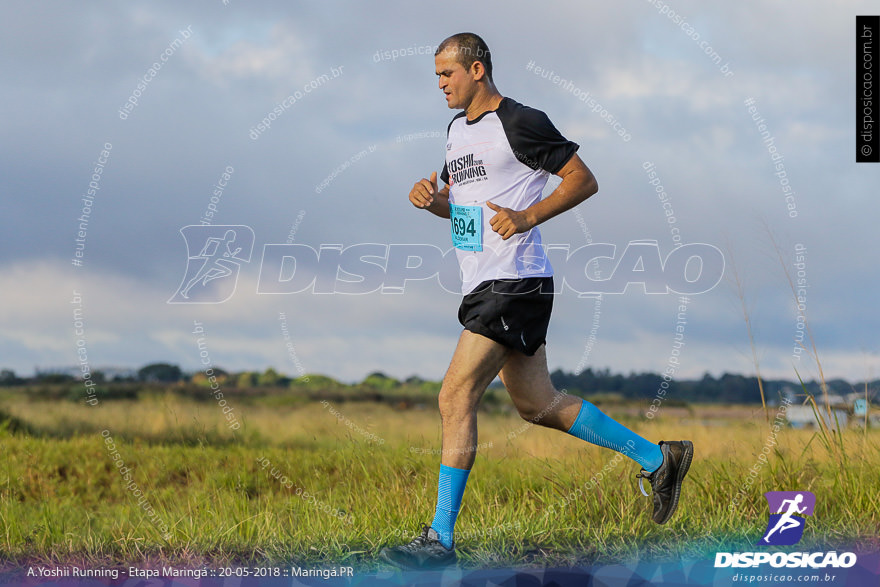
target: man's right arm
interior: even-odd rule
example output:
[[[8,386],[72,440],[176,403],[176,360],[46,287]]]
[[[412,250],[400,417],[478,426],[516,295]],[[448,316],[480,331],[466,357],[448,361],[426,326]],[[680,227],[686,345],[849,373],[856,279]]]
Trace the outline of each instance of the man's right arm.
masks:
[[[447,185],[442,189],[438,189],[436,172],[432,172],[430,179],[424,178],[415,183],[409,195],[409,200],[415,207],[427,210],[439,217],[449,219],[449,186]]]

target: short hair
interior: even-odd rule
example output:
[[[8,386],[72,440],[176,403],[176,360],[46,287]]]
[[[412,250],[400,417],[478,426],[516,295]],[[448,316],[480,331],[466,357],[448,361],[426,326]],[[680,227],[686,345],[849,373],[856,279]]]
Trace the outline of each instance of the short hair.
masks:
[[[488,79],[492,82],[492,69],[491,54],[485,41],[480,37],[473,33],[466,32],[456,34],[447,38],[440,44],[435,52],[435,57],[446,50],[455,51],[457,58],[457,62],[461,64],[466,70],[470,69],[474,62],[479,61],[483,64]]]

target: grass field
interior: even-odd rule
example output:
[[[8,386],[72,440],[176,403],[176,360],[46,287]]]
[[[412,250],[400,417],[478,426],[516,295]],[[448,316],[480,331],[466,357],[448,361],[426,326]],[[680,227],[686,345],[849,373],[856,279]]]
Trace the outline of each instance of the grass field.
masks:
[[[6,570],[34,562],[93,565],[169,563],[183,565],[322,563],[374,565],[380,547],[410,539],[433,515],[439,459],[440,419],[433,405],[408,410],[367,402],[288,404],[231,401],[244,425],[232,435],[218,405],[160,393],[134,400],[103,401],[94,407],[67,401],[27,401],[19,394],[0,395],[0,409],[12,418],[0,432],[0,562]],[[480,415],[480,447],[456,529],[462,563],[476,566],[559,565],[639,558],[711,557],[719,549],[751,549],[767,523],[767,506],[762,494],[771,490],[809,490],[817,495],[817,505],[799,547],[880,547],[880,430],[848,430],[841,437],[843,451],[825,445],[814,431],[782,429],[773,440],[762,409],[705,407],[663,410],[652,422],[640,417],[646,406],[607,405],[602,408],[651,440],[693,439],[697,451],[679,511],[670,523],[661,527],[650,522],[650,500],[641,496],[634,480],[637,464],[560,433],[532,426],[501,409]],[[758,472],[731,509],[732,500],[748,480],[750,468]],[[766,464],[758,458],[768,446]]]

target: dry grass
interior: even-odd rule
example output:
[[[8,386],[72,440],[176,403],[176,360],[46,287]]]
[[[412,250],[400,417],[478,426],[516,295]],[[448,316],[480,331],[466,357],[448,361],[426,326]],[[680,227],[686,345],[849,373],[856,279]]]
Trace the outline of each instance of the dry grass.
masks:
[[[295,406],[240,406],[245,426],[233,436],[216,405],[164,396],[146,400],[103,402],[98,408],[64,402],[29,402],[4,399],[0,408],[30,425],[34,434],[0,432],[0,552],[7,553],[6,567],[33,560],[111,564],[165,561],[181,564],[269,563],[329,561],[373,565],[379,547],[409,538],[431,515],[435,501],[440,427],[435,409],[400,410],[369,403],[333,404],[340,418],[319,403]],[[697,453],[676,518],[659,528],[649,520],[650,503],[637,492],[634,476],[638,465],[561,433],[523,424],[517,417],[501,413],[480,415],[480,448],[457,528],[463,559],[471,564],[488,565],[592,563],[632,557],[686,556],[752,544],[766,522],[765,490],[812,490],[818,497],[817,514],[809,522],[803,545],[874,544],[880,534],[880,447],[880,430],[840,435],[851,465],[844,471],[813,431],[784,429],[779,433],[766,464],[734,508],[730,505],[768,441],[767,427],[758,409],[742,408],[738,415],[754,413],[753,419],[719,417],[717,407],[696,408],[685,424],[672,408],[651,422],[636,420],[631,407],[610,407],[608,411],[651,440],[690,438]],[[155,516],[152,520],[120,476],[99,432],[107,429]],[[593,485],[589,479],[605,467],[601,481]]]

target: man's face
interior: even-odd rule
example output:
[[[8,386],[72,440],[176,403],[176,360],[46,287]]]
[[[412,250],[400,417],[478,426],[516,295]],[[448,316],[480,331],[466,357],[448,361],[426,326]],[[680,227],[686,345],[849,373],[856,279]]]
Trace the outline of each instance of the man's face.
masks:
[[[445,94],[449,109],[467,109],[477,90],[477,83],[473,78],[473,72],[467,70],[458,62],[455,47],[446,50],[435,56],[435,63],[436,73],[439,78],[439,87]]]

